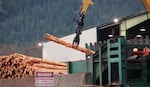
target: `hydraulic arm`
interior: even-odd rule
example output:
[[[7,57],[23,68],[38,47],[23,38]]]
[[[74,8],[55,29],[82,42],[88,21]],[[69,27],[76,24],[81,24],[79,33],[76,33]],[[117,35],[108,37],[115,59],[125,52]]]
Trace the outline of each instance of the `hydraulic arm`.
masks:
[[[86,12],[89,6],[94,4],[92,0],[83,0],[82,7],[81,8],[80,15],[85,15]]]
[[[74,45],[78,46],[80,42],[80,37],[82,29],[84,26],[84,20],[85,14],[89,7],[89,6],[94,4],[93,1],[94,0],[83,0],[80,11],[77,15],[79,18],[78,20],[74,20],[77,24],[76,36],[75,37],[73,41],[72,45]],[[142,0],[148,12],[150,13],[150,0]]]
[[[76,36],[75,37],[73,41],[73,45],[74,45],[78,46],[80,41],[80,37],[82,29],[84,26],[84,20],[85,14],[89,6],[94,4],[93,1],[94,0],[83,0],[82,5],[80,11],[77,16],[79,16],[79,19],[78,20],[74,20],[77,24]]]
[[[143,2],[148,12],[150,13],[150,0],[143,0]]]

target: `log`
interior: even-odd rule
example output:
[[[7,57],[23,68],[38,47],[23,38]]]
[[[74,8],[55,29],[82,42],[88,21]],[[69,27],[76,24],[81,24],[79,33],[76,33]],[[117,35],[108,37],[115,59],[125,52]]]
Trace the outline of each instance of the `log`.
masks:
[[[18,53],[16,53],[13,55],[20,56],[20,60],[21,59],[25,60],[23,61],[27,60],[25,61],[32,64],[33,63],[44,63],[52,65],[62,66],[67,67],[67,64],[63,63],[58,62],[60,63],[55,62],[42,59],[33,57],[26,56]],[[16,58],[17,58],[17,57],[16,56]]]
[[[43,71],[41,72],[46,71],[54,72],[54,74],[67,74],[67,70],[59,70],[51,69],[47,69],[39,67],[33,66],[35,67],[31,67],[36,71]]]
[[[38,71],[47,71],[54,72],[54,74],[67,74],[67,64],[63,63],[54,62],[40,59],[28,56],[22,55],[23,54],[14,53],[16,54],[12,54],[7,56],[0,56],[1,59],[0,60],[1,61],[0,64],[0,79],[16,78],[20,78],[34,76],[35,72]]]
[[[31,65],[34,66],[47,69],[54,69],[57,70],[55,69],[60,70],[67,70],[67,67],[63,67],[52,65],[44,64],[40,63],[42,64],[35,64]]]
[[[49,34],[45,34],[45,39],[50,40],[48,41],[52,41],[65,46],[79,51],[84,53],[88,55],[93,55],[95,52],[91,50],[81,47],[72,45],[72,44],[64,41],[56,37]]]

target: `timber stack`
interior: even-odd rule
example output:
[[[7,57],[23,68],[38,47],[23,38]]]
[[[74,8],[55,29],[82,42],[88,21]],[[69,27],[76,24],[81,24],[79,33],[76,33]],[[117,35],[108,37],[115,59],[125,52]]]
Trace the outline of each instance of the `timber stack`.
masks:
[[[15,78],[21,78],[34,76],[35,72],[40,71],[48,71],[53,72],[53,73],[58,75],[61,74],[67,74],[67,64],[63,63],[56,62],[45,60],[38,58],[28,56],[16,53],[6,56],[0,56],[0,79]]]

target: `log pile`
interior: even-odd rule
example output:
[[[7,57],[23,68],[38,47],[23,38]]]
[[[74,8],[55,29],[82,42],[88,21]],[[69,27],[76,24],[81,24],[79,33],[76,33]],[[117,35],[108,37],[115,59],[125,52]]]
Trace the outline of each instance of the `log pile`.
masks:
[[[38,71],[47,71],[54,72],[54,74],[67,74],[67,65],[65,63],[61,63],[55,62],[44,60],[37,58],[31,57],[24,55],[16,53],[6,56],[0,56],[0,79],[15,78],[21,78],[25,77],[34,76],[35,72]]]

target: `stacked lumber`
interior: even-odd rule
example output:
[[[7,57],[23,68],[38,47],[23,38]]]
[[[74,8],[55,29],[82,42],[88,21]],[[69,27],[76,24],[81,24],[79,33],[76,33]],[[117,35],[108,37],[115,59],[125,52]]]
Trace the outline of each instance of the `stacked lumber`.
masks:
[[[16,53],[6,56],[0,56],[0,77],[1,79],[14,78],[20,78],[25,77],[34,76],[35,72],[40,71],[46,71],[53,72],[55,74],[67,74],[67,65],[65,63],[61,63],[50,61],[45,60],[38,58],[36,58],[20,54]]]

